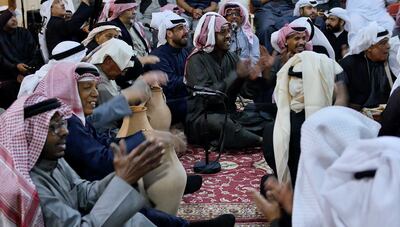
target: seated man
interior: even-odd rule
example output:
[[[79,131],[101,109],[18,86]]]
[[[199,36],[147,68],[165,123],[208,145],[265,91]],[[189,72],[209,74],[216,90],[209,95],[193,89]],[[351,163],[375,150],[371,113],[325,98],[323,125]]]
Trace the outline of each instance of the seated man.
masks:
[[[308,41],[311,41],[313,51],[319,53],[324,54],[333,59],[335,59],[335,53],[331,45],[326,37],[323,33],[318,27],[314,25],[310,19],[305,17],[301,17],[297,19],[296,19],[289,24],[284,26],[282,29],[283,29],[288,26],[295,28],[297,27],[306,28],[308,33],[310,37]],[[283,38],[279,36],[280,32],[274,32],[271,36],[271,44],[274,49],[279,52],[282,52],[286,48],[278,47],[277,42]]]
[[[16,208],[18,214],[6,221],[9,215],[2,215],[1,223],[28,223],[35,226],[40,226],[44,224],[48,226],[80,226],[90,223],[97,226],[108,225],[121,226],[125,224],[129,226],[154,226],[151,222],[138,212],[145,204],[144,198],[132,187],[142,175],[159,166],[162,155],[162,147],[155,141],[146,141],[128,155],[124,155],[125,150],[114,145],[115,156],[114,163],[116,172],[97,182],[90,182],[80,179],[63,158],[66,145],[65,140],[68,133],[66,120],[71,114],[70,108],[56,99],[50,99],[38,94],[19,98],[0,118],[1,125],[17,125],[26,129],[22,131],[15,127],[2,127],[0,131],[1,136],[0,143],[2,158],[8,161],[7,165],[15,167],[4,181],[9,185],[8,189],[10,193],[2,193],[1,198],[6,198],[5,204],[9,204],[11,210],[4,210],[2,205],[1,213],[14,212]],[[10,168],[2,168],[2,171],[10,172]],[[40,199],[41,211],[38,207]],[[84,209],[86,215],[81,214]],[[139,164],[148,162],[148,165]]]
[[[152,55],[159,57],[160,62],[149,66],[154,70],[160,70],[164,72],[168,75],[168,81],[165,87],[163,85],[163,91],[166,97],[168,106],[171,111],[172,117],[172,124],[179,123],[179,122],[184,123],[185,121],[187,110],[187,103],[186,99],[188,94],[183,80],[184,78],[184,72],[186,60],[190,53],[190,49],[187,47],[189,35],[186,21],[181,17],[171,12],[154,13],[152,22],[157,21],[159,17],[160,19],[158,30],[158,47],[151,52]]]
[[[275,26],[271,26],[266,32],[265,41],[265,46],[271,53],[272,49],[269,41],[272,40],[272,33],[278,30],[284,26],[288,23],[292,23],[297,20],[303,22],[303,20],[311,22],[310,26],[309,24],[310,29],[314,29],[314,27],[319,30],[319,28],[324,28],[324,22],[322,18],[318,16],[317,8],[318,2],[313,0],[298,0],[293,11],[293,16],[290,21],[286,21],[282,18],[278,20]],[[309,30],[310,34],[313,33]]]
[[[118,39],[110,39],[101,45],[101,47],[89,57],[88,61],[96,66],[100,74],[101,80],[98,86],[99,95],[98,100],[99,104],[105,103],[115,96],[120,95],[120,87],[116,84],[115,80],[119,77],[124,77],[123,72],[131,68],[131,73],[133,73],[136,78],[143,73],[143,65],[151,62],[146,62],[149,58],[152,62],[152,59],[158,60],[158,58],[152,58],[151,56],[147,56],[139,58],[134,57],[132,47],[131,47],[123,41]]]
[[[196,28],[199,20],[205,13],[210,12],[216,12],[218,8],[218,4],[219,0],[204,0],[200,1],[190,0],[177,0],[177,5],[185,10],[184,14],[181,15],[189,22],[189,29],[193,31],[195,31]]]
[[[146,38],[143,27],[141,24],[136,21],[136,15],[137,3],[131,0],[117,0],[109,6],[113,8],[112,15],[108,20],[116,26],[120,28],[122,33],[121,39],[131,46],[133,48],[135,56],[146,56],[150,51],[150,46],[148,41]]]
[[[341,60],[347,52],[348,48],[348,30],[350,26],[346,10],[339,8],[331,8],[326,14],[327,18],[325,22],[326,24],[326,28],[324,31],[325,36],[326,36],[335,52],[335,57],[337,61]]]
[[[81,63],[77,65],[68,63],[60,63],[53,67],[49,73],[39,85],[36,91],[44,93],[51,97],[59,97],[73,107],[74,114],[68,121],[68,128],[71,133],[67,138],[66,160],[77,173],[85,179],[92,180],[96,180],[101,179],[113,171],[112,161],[113,155],[112,151],[109,147],[110,143],[117,139],[109,133],[99,133],[93,126],[90,119],[85,118],[94,114],[98,93],[96,87],[98,79],[98,73],[96,69],[93,65],[85,63]],[[157,170],[174,173],[171,180],[172,184],[164,185],[160,188],[157,188],[159,193],[157,198],[151,197],[152,201],[156,203],[156,207],[171,213],[176,213],[184,191],[186,180],[186,175],[180,161],[172,163],[171,159],[165,158],[163,164]],[[127,103],[129,101],[137,103],[141,103],[149,98],[148,92],[149,88],[144,80],[138,79],[133,86],[134,94],[134,100],[125,94],[115,97],[121,100],[121,104],[119,109],[113,111],[105,109],[105,113],[109,117],[118,117],[118,114],[112,114],[113,112],[130,110]],[[148,130],[149,135],[156,135],[164,140],[165,144],[171,145],[168,154],[176,155],[173,148],[179,149],[185,149],[183,142],[169,132],[162,132],[155,130]],[[159,185],[158,182],[172,175],[165,175],[161,174],[149,179],[153,183],[145,189]],[[128,146],[134,147],[136,140],[140,134],[126,138]],[[119,117],[113,120],[122,118],[121,113],[119,113]],[[169,193],[167,198],[164,193]],[[83,161],[86,165],[80,165]]]
[[[318,110],[328,106],[342,104],[339,97],[346,95],[335,90],[335,82],[336,78],[343,70],[335,61],[322,54],[318,54],[310,51],[304,51],[291,57],[283,67],[278,72],[274,96],[277,107],[277,113],[272,133],[265,134],[265,145],[264,152],[265,157],[269,157],[269,153],[273,151],[274,160],[267,159],[267,163],[271,163],[275,162],[276,166],[274,170],[277,175],[280,182],[288,182],[290,178],[293,185],[296,181],[298,163],[301,151],[300,148],[300,130],[304,121]],[[274,164],[270,164],[274,168]]]
[[[278,52],[278,56],[275,58],[271,56],[272,63],[271,67],[263,72],[263,77],[265,80],[262,84],[263,88],[260,97],[258,98],[267,103],[272,103],[272,95],[276,82],[276,75],[283,65],[293,56],[306,50],[328,54],[327,50],[331,50],[330,52],[334,57],[334,52],[328,41],[321,31],[313,25],[309,18],[301,17],[286,25],[271,35],[271,45],[276,52]]]
[[[190,141],[197,144],[203,144],[209,142],[204,140],[217,141],[220,136],[225,116],[225,110],[229,115],[226,123],[225,136],[225,147],[230,148],[235,148],[252,147],[261,145],[262,138],[249,128],[245,128],[250,119],[246,117],[245,112],[237,112],[235,102],[239,94],[247,95],[249,91],[248,87],[249,83],[254,83],[260,71],[254,72],[248,61],[240,62],[236,54],[229,52],[230,47],[231,33],[230,24],[221,15],[214,13],[206,13],[200,20],[201,29],[197,29],[194,38],[195,49],[190,56],[187,61],[185,77],[188,85],[192,87],[197,86],[205,87],[216,91],[226,93],[227,99],[218,95],[214,96],[191,96],[188,100],[188,112],[186,120],[186,133]],[[264,122],[261,119],[256,125],[263,127]],[[209,23],[213,23],[214,27],[209,28]],[[207,120],[204,114],[207,112]],[[207,135],[203,134],[207,131]]]
[[[314,0],[314,2],[316,2],[318,7],[316,8],[320,11],[326,11],[332,8],[336,7],[340,7],[341,3],[341,0]],[[300,1],[302,0],[293,0],[295,3]]]
[[[8,10],[3,11],[0,15],[0,69],[1,67],[0,76],[0,95],[1,99],[0,103],[0,107],[4,108],[8,108],[16,98],[19,90],[20,84],[25,76],[34,72],[41,66],[42,61],[37,44],[30,32],[30,31],[22,27],[18,27],[18,22],[14,11]]]
[[[117,39],[121,34],[121,29],[109,22],[101,22],[97,24],[96,24],[94,30],[90,31],[86,39],[82,41],[82,43],[87,49],[87,55],[97,47],[107,41],[113,38]]]
[[[90,4],[91,0],[82,0],[82,1],[79,7],[69,20],[65,20],[66,10],[64,4],[62,0],[50,0],[45,2],[41,6],[41,14],[44,20],[43,31],[42,29],[43,36],[39,36],[42,52],[45,58],[46,63],[51,56],[48,56],[48,53],[51,53],[54,47],[59,43],[63,41],[76,41],[80,42],[82,40],[79,35],[80,34],[82,25],[88,20],[92,13],[93,8]]]
[[[295,5],[294,11],[293,12],[293,16],[300,17],[307,17],[309,18],[315,23],[318,16],[317,8],[316,7],[318,4],[318,2],[313,0],[298,0]]]
[[[387,103],[392,85],[395,78],[391,71],[386,63],[387,62],[390,46],[388,42],[389,40],[389,32],[375,22],[372,22],[357,33],[352,42],[350,42],[350,54],[339,62],[347,76],[347,86],[349,94],[349,106],[359,111],[365,108],[373,108]]]
[[[277,32],[273,34],[272,41],[272,45],[280,54],[276,59],[274,64],[267,75],[264,75],[264,79],[268,81],[269,86],[267,87],[269,90],[270,100],[272,97],[272,84],[275,91],[274,97],[276,101],[277,89],[274,85],[278,86],[278,73],[282,73],[281,71],[283,67],[287,62],[292,61],[293,56],[301,56],[302,53],[311,51],[313,47],[309,41],[310,37],[310,33],[306,25],[310,25],[307,22],[303,24],[299,23],[291,23],[282,28]],[[345,84],[345,77],[343,73],[333,72],[323,67],[330,64],[337,67],[332,67],[332,70],[339,68],[334,61],[330,61],[319,56],[314,59],[322,62],[318,65],[309,65],[307,71],[312,70],[319,70],[316,68],[321,67],[321,72],[324,71],[317,80],[321,83],[324,83],[323,78],[330,76],[324,74],[331,74],[334,79],[334,91],[335,97],[328,96],[334,100],[328,105],[333,105],[333,102],[337,105],[347,105],[347,94]],[[296,157],[295,153],[300,152],[299,143],[301,126],[305,118],[304,111],[295,113],[291,111],[289,120],[291,129],[290,130],[290,149]],[[269,124],[265,127],[264,134],[264,157],[273,170],[276,170],[274,151],[275,147],[273,135],[275,130],[274,124]],[[297,167],[292,167],[291,174],[294,177]],[[297,165],[297,161],[292,162],[294,156],[292,156],[290,166],[293,164]]]
[[[259,42],[258,38],[254,34],[251,27],[249,18],[249,14],[247,10],[244,6],[239,3],[235,2],[228,2],[220,6],[219,13],[220,14],[225,17],[227,21],[231,23],[233,31],[232,43],[230,47],[230,51],[234,52],[242,59],[250,59],[253,66],[259,61],[260,57],[260,49]]]
[[[179,8],[175,5],[176,1],[174,0],[139,0],[135,2],[137,2],[139,6],[139,10],[137,13],[136,17],[137,21],[141,22],[144,26],[150,25],[153,17],[152,14],[158,12],[163,11],[163,9],[172,7],[172,8],[176,7],[178,12],[179,10],[180,12]],[[155,31],[149,28],[145,29],[146,37],[147,37],[151,40],[151,44],[152,48],[155,48],[157,43],[157,35]],[[173,9],[170,10],[173,11]]]
[[[151,50],[151,47],[146,37],[143,25],[137,21],[136,16],[136,10],[138,5],[132,0],[117,0],[114,2],[107,3],[112,10],[110,12],[104,9],[102,14],[105,20],[110,22],[121,30],[121,35],[119,38],[125,42],[132,47],[133,51],[133,55],[138,58],[147,56]],[[137,74],[130,69],[127,69],[126,76],[117,78],[116,82],[121,88],[125,88],[129,87]],[[110,17],[108,17],[108,13],[112,13]]]

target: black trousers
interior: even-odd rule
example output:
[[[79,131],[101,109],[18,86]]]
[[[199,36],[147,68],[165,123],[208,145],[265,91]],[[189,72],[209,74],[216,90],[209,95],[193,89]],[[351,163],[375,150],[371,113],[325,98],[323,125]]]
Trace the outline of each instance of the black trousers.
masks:
[[[289,157],[288,164],[291,176],[293,186],[295,185],[299,160],[300,156],[300,149],[301,127],[305,119],[305,114],[304,110],[298,113],[291,111],[290,116],[291,129],[289,147]],[[273,169],[275,176],[277,171],[275,161],[273,143],[273,132],[275,121],[268,123],[265,127],[263,137],[263,151],[265,159],[269,166]]]

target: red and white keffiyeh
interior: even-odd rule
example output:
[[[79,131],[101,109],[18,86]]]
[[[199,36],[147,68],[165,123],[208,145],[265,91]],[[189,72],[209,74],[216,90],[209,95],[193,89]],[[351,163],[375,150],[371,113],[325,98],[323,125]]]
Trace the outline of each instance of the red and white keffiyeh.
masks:
[[[30,96],[25,96],[17,99],[9,109],[0,116],[0,176],[1,180],[0,195],[0,224],[3,226],[44,226],[43,218],[41,212],[38,194],[34,185],[30,177],[29,172],[33,167],[37,161],[45,143],[47,137],[50,121],[54,114],[57,112],[66,117],[70,116],[70,108],[63,103],[61,107],[37,115],[24,120],[24,107],[32,105],[47,99],[44,95],[35,93]]]
[[[60,62],[52,67],[44,79],[40,82],[35,91],[45,94],[48,98],[57,98],[71,107],[73,114],[77,116],[85,126],[85,118],[81,101],[79,94],[77,82],[80,80],[98,80],[98,77],[91,74],[80,75],[75,72],[76,68],[80,67],[84,67],[96,69],[92,64],[86,63],[77,63]]]
[[[113,0],[106,2],[103,8],[103,10],[99,18],[99,20],[100,22],[109,21],[113,20],[119,17],[123,12],[127,10],[136,8],[139,5],[136,3],[130,3],[116,4],[114,0]]]
[[[208,53],[212,52],[216,43],[215,32],[220,32],[223,25],[230,23],[226,19],[219,14],[212,12],[208,12],[201,17],[196,28],[193,38],[193,44],[195,48],[194,53],[200,50],[202,50]]]
[[[216,42],[215,32],[221,32],[221,30],[224,25],[229,23],[224,17],[217,13],[212,12],[208,12],[201,17],[196,28],[193,38],[193,44],[195,48],[187,58],[184,71],[186,77],[186,71],[187,62],[189,61],[190,57],[200,51],[203,51],[207,53],[211,53],[214,49]],[[185,78],[184,80],[185,84],[186,82]]]
[[[242,25],[243,32],[244,32],[250,44],[253,44],[253,40],[254,34],[251,26],[249,17],[249,13],[246,7],[244,7],[241,3],[233,1],[228,1],[221,6],[220,5],[219,11],[218,13],[225,17],[226,13],[227,13],[226,6],[234,5],[239,7],[241,16],[243,18]]]

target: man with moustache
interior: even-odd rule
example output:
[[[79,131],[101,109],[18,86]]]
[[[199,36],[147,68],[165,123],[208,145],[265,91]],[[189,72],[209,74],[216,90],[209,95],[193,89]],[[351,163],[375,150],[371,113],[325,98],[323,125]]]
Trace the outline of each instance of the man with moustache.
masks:
[[[189,33],[187,23],[184,18],[170,11],[164,11],[166,12],[153,13],[153,16],[151,25],[158,26],[158,47],[151,52],[152,55],[157,56],[161,61],[149,67],[153,70],[160,70],[164,72],[168,75],[168,83],[162,88],[167,100],[167,104],[171,111],[172,117],[172,124],[180,122],[184,123],[187,110],[187,103],[186,98],[188,94],[185,85],[183,81],[184,77],[184,71],[186,59],[190,55],[190,50],[187,46]]]
[[[349,94],[349,106],[359,111],[365,108],[373,108],[377,107],[381,104],[386,104],[388,100],[395,77],[387,64],[390,46],[388,41],[389,41],[390,34],[386,29],[375,22],[372,22],[357,32],[349,44],[350,46],[349,55],[344,58],[339,62],[347,76],[347,86]]]
[[[287,24],[297,20],[300,18],[309,18],[310,21],[315,27],[320,28],[324,26],[324,22],[321,17],[318,17],[317,7],[319,3],[315,0],[298,0],[295,5],[294,9],[292,12],[292,17],[288,18],[280,18],[276,20],[276,24],[268,29],[264,38],[259,36],[262,44],[266,46],[267,49],[271,52],[274,48],[271,46],[272,34],[277,31],[283,27]]]
[[[2,205],[0,209],[0,223],[4,226],[100,226],[155,226],[152,222],[138,212],[145,204],[145,198],[132,186],[144,175],[159,165],[162,155],[162,147],[158,145],[159,140],[147,141],[140,145],[128,155],[125,154],[126,150],[113,145],[115,153],[114,158],[115,173],[110,174],[100,181],[91,182],[81,179],[64,160],[66,145],[66,138],[69,132],[67,128],[67,120],[72,114],[70,107],[54,98],[50,99],[39,93],[35,93],[31,95],[19,98],[7,111],[0,116],[1,125],[7,125],[11,127],[0,127],[0,149],[2,176],[2,189],[0,199]]]
[[[337,8],[333,8],[326,13],[327,18],[325,22],[326,24],[326,29],[324,33],[335,52],[336,62],[343,58],[345,52],[348,48],[348,29],[350,21],[349,22],[346,10],[338,7]]]
[[[308,17],[312,20],[313,20],[314,22],[318,15],[317,7],[318,3],[317,1],[309,0],[298,0],[296,4],[293,12],[293,16],[304,17]]]
[[[278,52],[277,56],[274,60],[273,64],[269,71],[264,73],[263,77],[266,81],[266,87],[263,89],[265,94],[263,96],[267,97],[267,102],[272,102],[272,94],[275,87],[276,81],[276,76],[278,72],[285,63],[293,56],[306,50],[312,50],[311,44],[309,43],[310,35],[306,27],[301,27],[290,24],[288,24],[279,30],[273,33],[271,37],[271,44],[274,50],[274,51]]]
[[[253,66],[259,61],[260,57],[260,50],[259,41],[257,37],[253,32],[250,22],[249,18],[249,14],[246,8],[241,4],[237,2],[229,1],[220,6],[219,13],[226,18],[226,20],[232,24],[233,35],[232,40],[232,44],[229,50],[234,52],[242,59],[250,59]]]
[[[245,115],[245,111],[241,112],[237,112],[235,102],[239,94],[247,98],[248,86],[257,78],[259,73],[251,67],[250,61],[240,62],[238,56],[234,53],[230,51],[231,31],[230,24],[225,18],[218,14],[214,13],[206,13],[200,19],[194,35],[194,42],[195,48],[188,58],[185,73],[185,78],[188,86],[201,86],[220,91],[226,94],[228,98],[222,99],[215,96],[204,97],[208,100],[206,105],[204,102],[204,98],[197,96],[188,97],[188,113],[186,119],[186,133],[191,143],[202,144],[206,141],[202,138],[206,138],[211,141],[218,141],[222,128],[222,124],[225,118],[225,105],[229,116],[227,119],[225,131],[225,147],[235,149],[239,148],[252,147],[261,145],[262,139],[258,134],[245,124],[251,120]],[[205,119],[204,112],[207,112],[207,119]],[[207,134],[203,133],[207,130]]]
[[[111,3],[113,8],[112,15],[107,19],[113,23],[113,24],[121,29],[121,39],[131,46],[137,56],[147,56],[150,51],[150,48],[147,40],[146,39],[144,31],[142,26],[135,20],[136,14],[136,10],[138,5],[135,1],[131,0],[116,0],[115,2]]]
[[[315,0],[298,0],[296,4],[293,12],[293,16],[298,17],[306,17],[310,18],[313,23],[319,28],[323,26],[323,20],[319,17],[318,16],[318,12],[317,7],[319,4],[319,2]]]
[[[78,8],[69,20],[66,20],[66,7],[63,1],[59,0],[50,0],[42,3],[41,10],[41,14],[44,20],[42,33],[43,32],[45,36],[45,40],[46,48],[46,54],[51,53],[55,46],[59,43],[63,41],[81,41],[83,36],[81,28],[86,21],[88,20],[94,9],[92,0],[82,0]]]

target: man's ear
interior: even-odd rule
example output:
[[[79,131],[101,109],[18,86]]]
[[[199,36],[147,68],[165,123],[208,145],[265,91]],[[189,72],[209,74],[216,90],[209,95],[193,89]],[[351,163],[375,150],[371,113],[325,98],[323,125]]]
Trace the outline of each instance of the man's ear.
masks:
[[[166,30],[166,38],[172,38],[173,34],[174,33],[170,30]]]
[[[339,24],[343,27],[345,25],[345,21],[341,19],[340,20]]]

